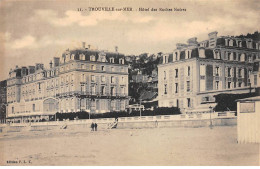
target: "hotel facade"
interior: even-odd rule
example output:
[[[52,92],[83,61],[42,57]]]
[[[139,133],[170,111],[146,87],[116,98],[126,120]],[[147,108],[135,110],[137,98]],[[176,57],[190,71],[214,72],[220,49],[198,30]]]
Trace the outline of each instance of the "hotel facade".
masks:
[[[43,64],[36,64],[35,66],[21,67],[17,67],[10,71],[7,81],[7,119],[10,121],[23,122],[28,121],[51,120],[57,112],[62,113],[86,111],[92,113],[102,113],[114,111],[125,111],[128,106],[128,67],[125,62],[124,55],[117,52],[106,52],[85,48],[84,42],[82,48],[73,50],[68,50],[63,53],[61,58],[55,57],[50,63],[49,68],[45,69]]]
[[[208,40],[197,42],[197,38],[192,38],[188,40],[188,44],[176,44],[177,48],[171,53],[164,55],[158,66],[158,101],[159,107],[170,107],[175,106],[180,108],[182,112],[197,112],[210,111],[209,106],[213,107],[216,105],[214,95],[225,93],[247,93],[255,91],[254,86],[250,82],[250,77],[253,72],[253,65],[260,60],[260,42],[253,41],[252,39],[242,39],[226,36],[217,36],[217,32],[208,33]]]

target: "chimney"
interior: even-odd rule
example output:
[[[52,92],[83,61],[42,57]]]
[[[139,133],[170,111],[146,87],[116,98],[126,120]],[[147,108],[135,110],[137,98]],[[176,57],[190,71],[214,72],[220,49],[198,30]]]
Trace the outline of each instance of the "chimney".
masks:
[[[44,67],[44,64],[40,64],[40,67],[43,71]]]
[[[89,50],[91,46],[91,45],[89,43],[88,48]]]
[[[29,70],[29,74],[31,74],[35,73],[35,66],[28,66]]]
[[[36,66],[36,70],[39,70],[40,66],[39,67],[39,63],[36,63],[35,68]]]
[[[82,48],[85,49],[85,44],[87,43],[83,42],[82,43]]]
[[[36,63],[36,70],[38,70],[42,69],[43,70],[44,69],[44,65],[40,63]]]
[[[118,46],[115,46],[115,52],[118,52]]]
[[[186,44],[178,43],[176,45],[177,50],[178,49],[182,49],[187,47],[187,45]]]
[[[53,58],[54,62],[54,67],[55,67],[59,66],[60,60],[60,58],[59,57],[55,57]]]
[[[197,37],[193,37],[193,38],[188,39],[188,44],[191,45],[197,45],[198,44],[197,39]]]
[[[217,36],[218,32],[216,31],[212,32],[208,34],[209,39],[212,38],[217,38]]]
[[[53,64],[51,60],[49,64],[50,66],[51,69]]]
[[[28,69],[26,67],[22,67],[21,75],[24,76],[26,76],[28,73]]]

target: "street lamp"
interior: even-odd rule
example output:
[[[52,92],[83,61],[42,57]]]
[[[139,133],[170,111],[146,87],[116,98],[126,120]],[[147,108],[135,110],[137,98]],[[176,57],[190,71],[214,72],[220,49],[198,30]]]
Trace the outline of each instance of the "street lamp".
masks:
[[[140,110],[140,118],[141,116],[141,98],[140,101],[140,108],[139,106]]]
[[[210,126],[209,126],[211,130],[213,127],[211,115],[213,107],[212,106],[208,107],[210,108]]]

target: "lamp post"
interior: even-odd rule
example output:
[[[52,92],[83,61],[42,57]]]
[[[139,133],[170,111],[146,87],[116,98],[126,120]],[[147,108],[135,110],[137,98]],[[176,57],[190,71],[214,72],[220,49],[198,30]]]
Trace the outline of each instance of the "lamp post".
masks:
[[[140,100],[140,118],[141,116],[141,98]]]
[[[251,86],[251,82],[249,82],[249,90],[251,95],[251,90],[252,90]]]
[[[211,130],[213,127],[211,115],[212,111],[212,106],[208,107],[210,108],[210,126],[209,126]]]

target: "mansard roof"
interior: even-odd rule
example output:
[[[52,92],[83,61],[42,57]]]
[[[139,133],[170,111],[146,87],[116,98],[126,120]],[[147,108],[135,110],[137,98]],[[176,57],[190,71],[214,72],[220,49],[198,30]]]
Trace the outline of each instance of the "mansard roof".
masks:
[[[214,50],[213,52],[214,49],[204,48],[205,47],[200,47],[198,48],[193,48],[191,51],[191,58],[199,58],[199,49],[201,49],[201,48],[205,50],[205,55],[206,57],[204,58],[213,59],[214,59],[214,52],[213,54]],[[180,60],[185,60],[185,50],[183,50],[179,52],[180,58],[179,56]],[[174,55],[172,52],[170,55],[169,53],[168,59],[168,63],[174,62]],[[159,63],[160,64],[164,63],[163,62],[163,57],[161,57]]]
[[[85,55],[85,59],[86,61],[90,61],[90,57],[93,56],[95,56],[95,60],[97,61],[100,55],[104,54],[106,58],[106,59],[109,63],[110,58],[114,58],[114,62],[115,64],[119,64],[119,59],[121,59],[121,58],[125,60],[124,55],[120,53],[116,52],[109,52],[96,50],[82,49],[77,49],[73,50],[67,51],[62,54],[62,57],[65,57],[66,54],[70,54],[73,55],[74,53],[74,59],[76,60],[80,60],[80,55],[83,54]],[[123,63],[126,64],[126,62]]]

